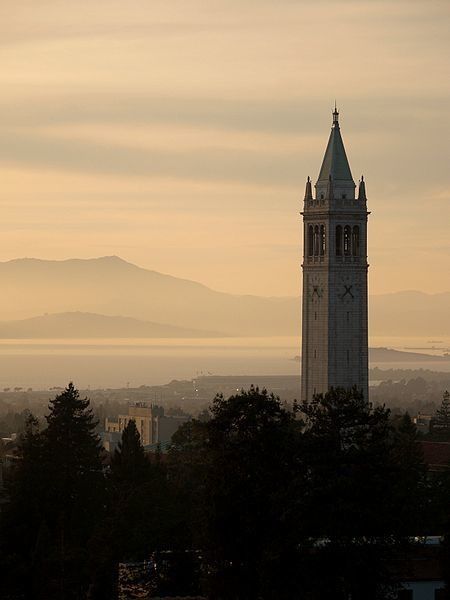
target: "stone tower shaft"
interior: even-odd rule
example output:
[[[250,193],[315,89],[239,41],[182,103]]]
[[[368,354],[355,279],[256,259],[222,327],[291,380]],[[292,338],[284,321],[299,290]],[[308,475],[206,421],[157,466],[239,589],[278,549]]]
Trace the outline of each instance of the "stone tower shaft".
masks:
[[[327,392],[331,387],[358,387],[368,399],[368,362],[367,227],[368,213],[364,179],[360,181],[358,198],[355,197],[355,187],[339,127],[338,113],[336,108],[333,114],[333,125],[313,197],[311,183],[308,177],[302,215],[304,227],[302,345],[302,399],[311,400],[314,394]]]

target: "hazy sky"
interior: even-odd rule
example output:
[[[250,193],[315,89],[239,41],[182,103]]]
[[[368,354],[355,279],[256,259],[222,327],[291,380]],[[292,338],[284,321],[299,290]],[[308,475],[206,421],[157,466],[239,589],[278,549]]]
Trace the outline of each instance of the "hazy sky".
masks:
[[[26,256],[56,259],[116,254],[141,266],[193,279],[223,291],[275,295],[300,293],[301,222],[299,217],[307,174],[316,180],[331,126],[331,107],[337,98],[344,141],[355,181],[364,172],[370,209],[369,250],[371,294],[412,288],[432,292],[450,290],[449,47],[450,2],[430,0],[415,1],[177,0],[0,0],[0,260]]]

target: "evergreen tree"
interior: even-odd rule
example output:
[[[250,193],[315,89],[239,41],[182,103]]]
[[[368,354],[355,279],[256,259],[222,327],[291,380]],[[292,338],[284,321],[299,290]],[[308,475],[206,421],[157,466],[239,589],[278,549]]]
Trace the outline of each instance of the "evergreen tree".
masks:
[[[82,399],[72,383],[69,383],[68,387],[51,401],[49,407],[50,413],[46,418],[48,426],[44,433],[44,459],[49,477],[53,483],[49,491],[48,499],[53,514],[57,514],[61,526],[76,522],[80,525],[73,531],[73,535],[80,535],[82,539],[89,531],[93,520],[89,518],[87,509],[90,503],[98,500],[98,493],[102,490],[103,476],[100,454],[101,446],[99,438],[95,432],[96,424],[88,398]]]
[[[49,406],[50,414],[46,417],[48,426],[44,433],[44,463],[49,483],[45,499],[48,524],[54,542],[54,569],[57,579],[53,582],[60,596],[69,598],[83,592],[89,580],[89,563],[90,559],[87,544],[98,521],[103,516],[104,496],[104,479],[100,454],[100,441],[95,432],[96,424],[88,398],[82,399],[73,384],[69,383],[68,387],[51,401]]]
[[[144,449],[140,440],[140,435],[138,431],[134,420],[130,419],[122,433],[121,441],[119,442],[118,447],[114,452],[111,462],[111,476],[115,485],[121,484],[126,487],[141,484],[149,475],[149,462],[145,455]]]
[[[179,514],[180,506],[173,492],[173,488],[167,478],[166,470],[158,453],[150,460],[143,447],[134,420],[130,420],[125,427],[118,448],[113,454],[108,479],[108,515],[92,541],[92,553],[95,557],[94,564],[94,581],[91,592],[92,597],[109,599],[114,596],[115,584],[117,580],[117,563],[127,561],[138,561],[149,559],[160,551],[170,550],[173,557],[173,550],[186,549],[186,538]],[[173,582],[165,582],[168,588],[177,584]]]
[[[39,572],[42,557],[45,553],[45,523],[42,507],[42,501],[45,483],[42,470],[43,446],[43,437],[39,430],[38,420],[30,413],[26,419],[23,433],[20,437],[18,446],[19,456],[12,473],[8,488],[9,502],[4,508],[2,514],[0,537],[0,589],[2,597],[14,596],[15,591],[30,597],[40,579]]]
[[[71,382],[66,389],[50,402],[46,429],[40,434],[35,417],[30,416],[27,420],[25,430],[20,443],[21,455],[14,474],[9,507],[3,521],[4,542],[8,545],[10,558],[23,568],[26,577],[17,577],[15,582],[17,594],[27,597],[64,600],[85,597],[90,577],[89,541],[96,525],[104,517],[104,477],[101,464],[99,439],[94,432],[96,424],[89,406],[89,400],[81,398]]]
[[[136,548],[135,537],[136,521],[141,522],[141,514],[129,514],[130,506],[140,494],[139,490],[142,483],[148,479],[149,471],[149,464],[140,441],[140,436],[134,420],[130,420],[123,431],[118,447],[112,455],[107,485],[108,497],[108,510],[104,521],[91,540],[91,552],[94,557],[93,562],[93,579],[89,597],[95,598],[108,599],[116,596],[117,570],[117,563],[132,556]]]
[[[161,455],[157,453],[152,461],[145,453],[134,421],[130,420],[123,432],[121,442],[112,459],[110,477],[113,499],[113,509],[116,515],[115,524],[118,558],[135,560],[148,558],[151,553],[158,550],[172,549],[177,546],[173,523],[175,510],[172,490],[167,478],[167,472],[161,460]]]
[[[443,398],[439,409],[437,409],[435,417],[432,424],[432,433],[433,437],[438,437],[441,439],[446,440],[450,439],[450,394],[447,390],[443,394]]]

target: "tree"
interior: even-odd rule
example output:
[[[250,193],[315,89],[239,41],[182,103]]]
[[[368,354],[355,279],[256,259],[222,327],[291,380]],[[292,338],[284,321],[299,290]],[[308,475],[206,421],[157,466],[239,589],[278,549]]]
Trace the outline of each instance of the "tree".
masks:
[[[44,432],[44,459],[48,472],[54,483],[49,491],[49,500],[53,514],[58,511],[60,520],[67,522],[79,519],[77,531],[82,537],[86,532],[83,527],[84,523],[89,530],[94,519],[89,518],[86,514],[86,503],[92,502],[102,489],[103,473],[100,455],[101,446],[99,437],[95,433],[96,422],[90,407],[90,402],[87,398],[81,399],[73,384],[69,383],[68,387],[51,401],[49,407],[50,413],[46,418],[48,427]]]
[[[437,409],[435,417],[432,423],[432,437],[438,438],[446,441],[450,439],[450,393],[446,390],[443,394],[443,398],[440,407]]]
[[[114,452],[111,462],[111,473],[112,479],[116,485],[121,484],[127,487],[141,483],[149,476],[149,463],[140,440],[140,435],[138,431],[134,420],[130,419],[123,431],[118,447]]]
[[[14,593],[19,589],[26,595],[31,597],[33,592],[40,580],[39,567],[45,552],[45,523],[42,508],[42,499],[45,485],[42,476],[43,437],[39,430],[38,420],[30,413],[26,419],[23,433],[20,436],[18,445],[19,457],[13,469],[10,483],[7,490],[9,494],[9,503],[3,508],[0,535],[0,571],[3,575],[0,579],[0,589],[5,597]]]
[[[374,510],[374,503],[378,503],[381,492],[385,491],[386,469],[388,464],[389,450],[392,443],[389,419],[389,411],[382,407],[372,408],[357,389],[347,390],[338,388],[316,396],[312,402],[303,402],[300,409],[306,424],[305,437],[306,450],[310,467],[309,483],[315,494],[315,505],[324,504],[325,512],[317,511],[317,521],[311,520],[310,525],[312,533],[319,535],[334,533],[339,534],[343,527],[347,533],[356,535],[369,534],[369,527],[373,534],[380,534],[386,525],[384,519],[375,519],[378,512]],[[336,497],[339,502],[331,502],[331,497]],[[367,511],[372,518],[368,519]]]
[[[300,424],[296,421],[294,412],[284,408],[277,397],[254,387],[226,399],[221,395],[216,396],[211,407],[211,418],[207,421],[194,421],[185,425],[174,437],[174,447],[171,452],[171,459],[185,476],[184,489],[190,489],[192,513],[192,532],[194,545],[201,550],[205,563],[206,587],[209,598],[295,598],[299,574],[298,565],[299,521],[302,512],[298,510],[299,489],[303,474],[300,447]]]
[[[206,595],[213,600],[286,600],[298,597],[310,600],[332,597],[338,600],[384,599],[390,589],[389,560],[415,534],[429,533],[435,523],[447,532],[450,481],[440,480],[435,487],[427,481],[415,427],[408,414],[395,423],[384,406],[374,407],[356,390],[335,389],[292,408],[281,403],[279,398],[255,387],[227,398],[216,396],[206,419],[190,420],[174,435],[169,455],[146,455],[134,420],[127,424],[117,451],[113,454],[109,471],[102,468],[99,442],[89,401],[81,398],[72,383],[50,403],[47,429],[40,432],[36,418],[28,416],[10,489],[11,504],[1,516],[0,547],[2,551],[0,589],[5,598],[66,599],[89,597],[96,600],[113,598],[117,562],[154,558],[158,566],[154,595],[198,595],[198,575]],[[440,518],[428,520],[427,501]]]
[[[160,454],[156,453],[151,460],[145,452],[134,420],[130,420],[124,429],[118,448],[113,454],[107,480],[108,486],[108,513],[101,527],[96,533],[91,543],[92,553],[94,557],[94,579],[91,591],[92,597],[109,599],[114,596],[113,590],[117,579],[117,563],[122,562],[147,560],[161,552],[170,550],[171,556],[181,547],[184,551],[186,547],[186,537],[178,516],[179,506],[173,492],[173,487],[167,478],[167,473]],[[172,591],[176,581],[166,581],[167,589]],[[176,589],[173,595],[177,595],[180,590]],[[158,569],[159,575],[162,576],[162,570]]]
[[[96,425],[87,398],[82,400],[71,382],[68,387],[50,402],[46,428],[41,434],[37,429],[37,420],[30,416],[20,445],[21,455],[14,477],[11,498],[11,515],[7,518],[6,539],[14,545],[14,532],[8,531],[8,526],[18,527],[24,534],[18,538],[24,542],[16,549],[18,561],[26,570],[26,577],[16,582],[19,589],[28,582],[32,590],[31,596],[35,598],[64,599],[84,597],[90,578],[90,558],[88,544],[97,523],[103,518],[104,502],[104,478],[101,460],[99,439],[94,431]]]
[[[392,494],[396,494],[395,505],[401,508],[397,516],[396,530],[406,535],[416,535],[429,533],[431,515],[429,509],[429,485],[423,451],[418,439],[418,431],[407,412],[401,418],[397,427],[394,431],[394,445],[392,451],[394,474],[394,480],[392,488]]]
[[[170,520],[171,506],[171,496],[165,469],[158,454],[153,464],[145,453],[134,420],[130,420],[122,433],[122,438],[118,448],[113,455],[109,480],[111,488],[115,536],[116,558],[120,560],[142,560],[149,557],[151,552],[163,549],[168,542],[166,529]]]
[[[141,492],[142,484],[149,480],[149,464],[140,441],[140,436],[134,420],[130,420],[123,431],[121,439],[111,458],[111,463],[107,483],[107,501],[108,510],[104,521],[97,530],[91,541],[91,552],[94,557],[93,564],[93,580],[90,592],[92,598],[109,598],[115,596],[115,586],[117,579],[117,565],[119,561],[132,557],[136,558],[136,534],[142,531],[142,513],[136,511],[137,498],[142,502]]]
[[[51,401],[49,407],[50,413],[46,418],[48,426],[44,433],[44,462],[48,478],[52,482],[47,491],[46,498],[47,517],[55,548],[55,563],[54,568],[59,580],[58,586],[61,597],[70,597],[83,591],[89,582],[90,558],[87,544],[97,523],[103,517],[104,497],[104,477],[100,454],[101,447],[99,439],[95,432],[96,424],[88,398],[82,399],[73,384],[69,383],[68,387]]]
[[[323,593],[333,591],[333,598],[384,598],[390,587],[390,576],[386,568],[393,549],[416,533],[417,523],[411,515],[417,516],[414,493],[424,480],[424,471],[416,441],[416,433],[408,416],[404,418],[397,433],[393,428],[388,410],[381,406],[373,407],[357,389],[347,390],[338,388],[317,396],[312,401],[302,403],[301,409],[306,425],[304,436],[305,459],[308,464],[309,505],[307,509],[308,519],[308,531],[312,539],[324,541],[310,557],[310,569]],[[311,597],[321,597],[319,591]]]

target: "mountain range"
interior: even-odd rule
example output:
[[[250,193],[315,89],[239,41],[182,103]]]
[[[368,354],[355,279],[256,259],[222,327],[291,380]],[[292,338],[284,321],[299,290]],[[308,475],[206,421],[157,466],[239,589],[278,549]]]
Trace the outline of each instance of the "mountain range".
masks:
[[[299,335],[301,327],[301,303],[299,297],[264,297],[231,294],[215,291],[202,284],[139,267],[114,256],[91,259],[72,259],[61,261],[51,261],[28,258],[18,259],[0,263],[1,292],[0,297],[0,337],[41,337],[47,328],[52,334],[43,337],[71,337],[76,333],[81,337],[139,337],[180,337],[205,337],[214,335],[249,336]],[[370,335],[411,336],[437,336],[450,334],[450,293],[430,294],[414,291],[370,296]]]

